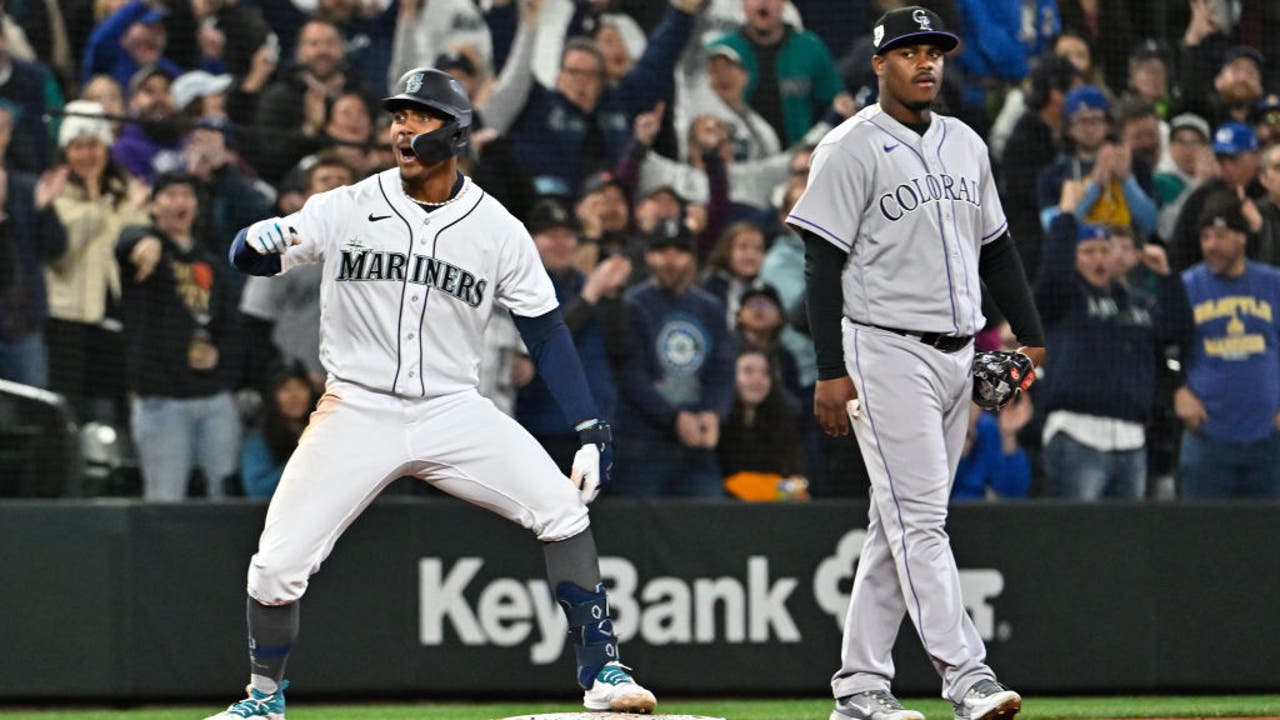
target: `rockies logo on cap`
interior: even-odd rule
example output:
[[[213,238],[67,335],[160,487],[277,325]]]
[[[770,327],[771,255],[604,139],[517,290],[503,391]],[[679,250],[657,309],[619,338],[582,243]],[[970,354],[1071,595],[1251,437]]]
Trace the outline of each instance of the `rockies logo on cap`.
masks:
[[[946,30],[941,17],[928,9],[918,6],[908,6],[887,12],[879,18],[873,27],[873,43],[877,53],[881,53],[901,44],[912,42],[922,44],[929,43],[937,45],[943,52],[949,52],[959,44],[959,38]]]

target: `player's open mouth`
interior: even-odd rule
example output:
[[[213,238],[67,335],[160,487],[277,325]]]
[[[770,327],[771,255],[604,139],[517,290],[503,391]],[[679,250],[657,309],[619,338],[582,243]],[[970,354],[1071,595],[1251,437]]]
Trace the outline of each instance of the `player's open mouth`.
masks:
[[[396,152],[398,153],[399,157],[402,162],[411,162],[416,161],[416,156],[413,151],[411,146],[407,145],[396,147]]]

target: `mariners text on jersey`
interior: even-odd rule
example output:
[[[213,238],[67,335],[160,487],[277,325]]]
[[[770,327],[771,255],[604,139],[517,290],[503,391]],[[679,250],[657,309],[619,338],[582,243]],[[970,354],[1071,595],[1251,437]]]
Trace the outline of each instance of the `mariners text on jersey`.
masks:
[[[283,224],[296,229],[300,242],[281,255],[281,271],[303,264],[322,263],[320,361],[331,376],[374,391],[406,397],[437,397],[476,388],[482,355],[484,331],[495,303],[522,317],[538,317],[557,307],[554,289],[527,229],[495,200],[467,178],[452,201],[427,213],[404,192],[398,168],[393,168],[356,183],[310,197],[302,210],[283,219]]]
[[[477,279],[473,273],[441,260],[420,254],[413,254],[408,259],[404,253],[366,250],[356,251],[343,248],[337,281],[366,281],[385,280],[410,283],[432,287],[456,298],[473,307],[478,307],[483,301],[488,282],[484,279]],[[406,267],[412,267],[407,273],[406,279]]]

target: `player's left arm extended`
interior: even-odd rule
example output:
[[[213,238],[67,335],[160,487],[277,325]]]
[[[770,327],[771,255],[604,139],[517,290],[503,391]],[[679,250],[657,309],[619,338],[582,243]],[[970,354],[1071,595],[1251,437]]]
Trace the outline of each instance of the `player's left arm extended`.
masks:
[[[277,253],[264,254],[251,248],[247,239],[249,228],[245,227],[239,231],[233,241],[229,250],[229,258],[234,267],[246,274],[261,276],[272,276],[280,273],[282,268],[281,255]]]
[[[544,314],[534,317],[511,315],[541,378],[584,444],[574,459],[571,480],[579,489],[581,499],[587,504],[594,499],[601,487],[610,481],[612,468],[612,436],[610,426],[602,419],[592,396],[572,336],[558,307]]]
[[[1043,348],[1045,344],[1044,333],[1020,257],[1010,234],[1006,231],[999,238],[982,246],[979,262],[979,273],[1000,310],[1008,320],[1021,345],[1034,348]]]

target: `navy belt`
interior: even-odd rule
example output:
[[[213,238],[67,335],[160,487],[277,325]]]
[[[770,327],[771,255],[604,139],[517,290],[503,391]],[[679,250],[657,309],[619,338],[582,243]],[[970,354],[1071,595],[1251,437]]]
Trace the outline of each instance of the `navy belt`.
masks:
[[[929,346],[946,353],[953,353],[965,348],[973,340],[973,336],[956,336],[933,332],[919,332],[877,325],[871,326],[906,337],[914,338]]]

